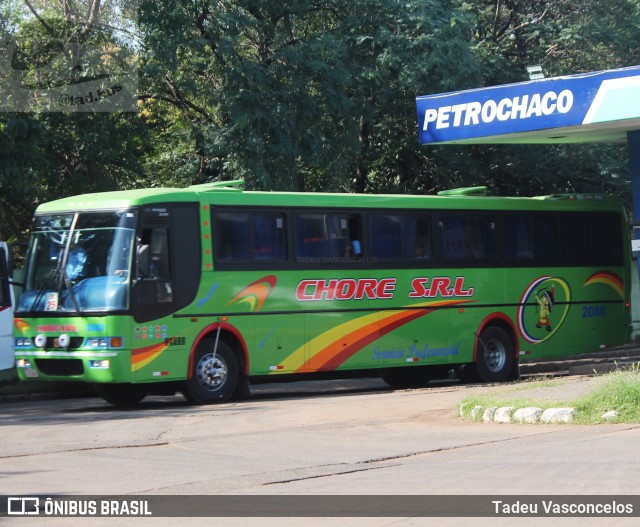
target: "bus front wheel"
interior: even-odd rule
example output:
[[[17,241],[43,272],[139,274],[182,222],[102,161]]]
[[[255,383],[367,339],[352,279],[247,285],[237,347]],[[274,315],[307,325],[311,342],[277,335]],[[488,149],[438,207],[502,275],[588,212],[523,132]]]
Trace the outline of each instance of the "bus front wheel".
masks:
[[[183,394],[188,401],[197,404],[209,404],[227,401],[233,394],[238,383],[239,373],[238,361],[232,349],[224,342],[220,340],[214,351],[215,343],[212,339],[206,339],[197,346],[193,360],[193,365],[190,377],[185,382],[185,387]]]
[[[515,352],[513,342],[507,333],[502,328],[495,326],[484,329],[478,338],[477,355],[475,364],[479,377],[486,382],[503,382],[513,379],[513,372],[516,367],[515,360]]]

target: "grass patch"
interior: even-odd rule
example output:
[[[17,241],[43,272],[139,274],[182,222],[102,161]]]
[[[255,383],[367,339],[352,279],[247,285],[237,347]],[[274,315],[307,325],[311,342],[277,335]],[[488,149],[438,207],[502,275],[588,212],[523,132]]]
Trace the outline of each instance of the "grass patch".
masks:
[[[573,405],[578,411],[576,422],[586,424],[593,424],[605,422],[601,417],[604,413],[613,410],[619,413],[617,417],[606,422],[629,423],[640,423],[640,365],[636,364],[629,370],[617,370],[602,376],[598,385],[593,392],[574,401]]]
[[[512,407],[516,409],[530,407],[537,407],[543,410],[550,408],[567,407],[575,408],[578,413],[572,422],[580,424],[621,423],[640,423],[640,363],[628,369],[622,369],[600,376],[597,386],[587,395],[571,400],[561,400],[538,397],[533,394],[528,397],[523,397],[523,392],[555,385],[553,381],[543,381],[528,383],[523,383],[515,387],[496,393],[489,393],[473,395],[464,398],[459,405],[465,419],[470,419],[470,411],[478,405],[484,409],[495,407]],[[615,411],[619,414],[616,418],[604,419],[602,415],[610,411]],[[482,417],[480,413],[478,420]]]

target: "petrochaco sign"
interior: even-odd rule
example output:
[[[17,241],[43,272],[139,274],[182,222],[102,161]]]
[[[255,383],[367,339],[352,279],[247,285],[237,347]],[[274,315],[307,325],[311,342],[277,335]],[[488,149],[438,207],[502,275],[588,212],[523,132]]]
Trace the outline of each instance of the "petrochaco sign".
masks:
[[[439,130],[451,127],[457,128],[463,126],[490,124],[496,121],[522,120],[536,117],[551,116],[555,114],[567,114],[573,106],[575,96],[571,90],[566,89],[558,93],[551,91],[540,93],[526,94],[521,96],[505,97],[497,101],[492,99],[442,106],[435,108],[427,108],[424,113],[423,130],[428,131],[431,127]]]
[[[622,104],[620,95],[631,90],[640,90],[640,66],[603,72],[541,80],[481,89],[417,97],[416,101],[420,143],[453,142],[478,137],[486,137],[589,124],[640,117],[640,105],[635,108]]]

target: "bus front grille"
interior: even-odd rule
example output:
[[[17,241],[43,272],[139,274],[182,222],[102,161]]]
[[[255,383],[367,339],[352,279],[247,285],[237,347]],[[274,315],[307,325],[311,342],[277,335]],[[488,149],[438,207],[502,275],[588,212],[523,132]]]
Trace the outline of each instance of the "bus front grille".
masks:
[[[84,371],[83,363],[81,359],[36,359],[35,362],[38,369],[43,373],[47,375],[62,376],[73,376],[82,375]]]

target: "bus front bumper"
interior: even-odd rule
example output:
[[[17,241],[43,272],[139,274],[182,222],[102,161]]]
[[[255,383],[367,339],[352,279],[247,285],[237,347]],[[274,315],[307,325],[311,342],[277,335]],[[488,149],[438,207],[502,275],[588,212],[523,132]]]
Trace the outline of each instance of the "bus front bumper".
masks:
[[[94,383],[116,382],[120,383],[132,381],[131,360],[130,350],[113,350],[97,352],[82,351],[72,352],[63,352],[38,350],[36,351],[23,351],[15,353],[18,376],[23,381],[35,380],[44,381],[74,381]]]

